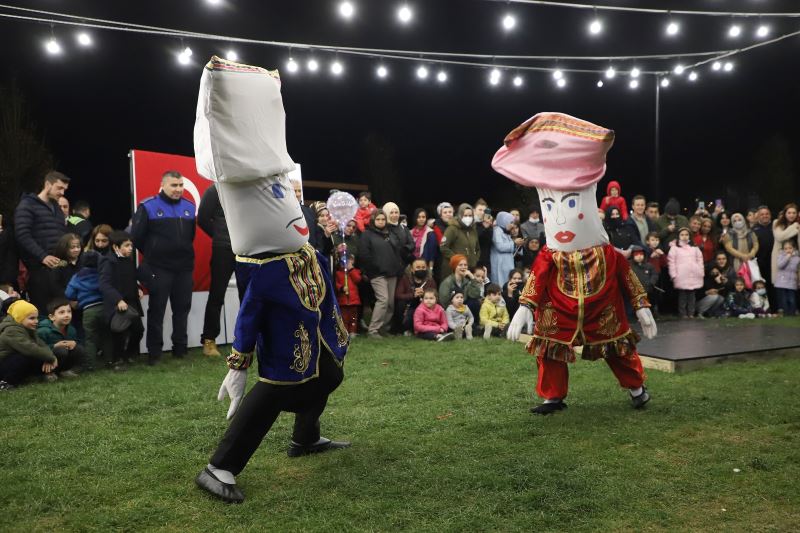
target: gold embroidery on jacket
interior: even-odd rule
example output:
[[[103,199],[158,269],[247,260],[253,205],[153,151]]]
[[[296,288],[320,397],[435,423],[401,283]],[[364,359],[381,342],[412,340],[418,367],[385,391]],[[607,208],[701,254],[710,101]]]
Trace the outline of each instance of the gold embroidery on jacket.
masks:
[[[294,333],[294,337],[299,339],[299,344],[295,344],[293,352],[294,359],[290,367],[293,370],[301,374],[305,373],[308,369],[312,354],[311,345],[309,334],[302,323],[299,323],[299,327]]]
[[[649,303],[647,299],[647,294],[638,278],[633,270],[628,270],[628,271],[625,277],[625,282],[630,293],[632,306],[635,312],[644,307],[649,307]]]
[[[598,321],[599,325],[597,332],[607,337],[613,336],[618,330],[620,326],[620,323],[616,315],[613,305],[608,305],[604,308]]]
[[[606,263],[603,247],[597,246],[576,252],[553,252],[553,258],[557,272],[557,284],[560,291],[567,296],[574,298],[582,297],[587,298],[597,294],[604,287],[606,279]]]
[[[539,319],[535,322],[535,334],[547,336],[555,334],[558,330],[556,313],[555,312],[552,302],[547,302],[540,311]]]
[[[335,307],[333,310],[333,317],[335,321],[337,340],[337,344],[339,348],[344,347],[348,345],[349,339],[349,334],[347,331],[341,315]]]
[[[527,300],[533,303],[533,298],[537,297],[537,293],[535,285],[535,272],[531,271],[527,281],[523,290],[520,296],[520,300]]]
[[[325,296],[326,287],[314,249],[306,243],[297,254],[288,255],[285,259],[289,272],[289,279],[301,302],[306,308],[312,311],[317,311]]]

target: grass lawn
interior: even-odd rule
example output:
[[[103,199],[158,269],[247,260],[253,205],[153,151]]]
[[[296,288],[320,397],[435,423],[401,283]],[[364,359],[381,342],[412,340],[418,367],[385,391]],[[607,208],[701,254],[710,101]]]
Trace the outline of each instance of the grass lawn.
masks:
[[[649,372],[649,385],[653,399],[644,411],[634,411],[603,362],[573,364],[568,410],[550,417],[536,417],[527,412],[533,403],[534,361],[519,345],[500,340],[439,344],[404,338],[376,341],[357,338],[347,359],[345,382],[332,397],[322,421],[324,436],[353,440],[352,449],[292,460],[286,454],[292,416],[283,414],[238,480],[247,497],[244,505],[230,506],[209,498],[192,483],[225,430],[227,403],[216,402],[216,391],[225,372],[222,361],[203,359],[195,350],[186,361],[169,360],[154,369],[139,365],[124,374],[103,372],[52,385],[34,384],[0,395],[0,531],[302,531],[470,531],[683,530],[796,531],[800,520],[800,357],[757,363],[731,363],[681,375]]]

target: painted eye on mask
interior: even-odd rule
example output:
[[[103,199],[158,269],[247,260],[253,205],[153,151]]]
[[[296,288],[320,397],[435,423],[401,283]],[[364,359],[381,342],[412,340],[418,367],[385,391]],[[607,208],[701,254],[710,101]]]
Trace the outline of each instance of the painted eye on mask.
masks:
[[[576,202],[575,199],[570,199],[568,203],[568,207],[573,208],[576,206]]]
[[[273,196],[278,199],[282,199],[285,197],[282,186],[278,183],[274,183],[271,188]]]

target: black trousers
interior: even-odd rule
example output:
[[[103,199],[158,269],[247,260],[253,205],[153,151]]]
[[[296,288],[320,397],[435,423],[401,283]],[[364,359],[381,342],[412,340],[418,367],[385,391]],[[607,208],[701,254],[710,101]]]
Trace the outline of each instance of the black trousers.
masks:
[[[173,330],[172,334],[173,352],[185,352],[188,343],[187,330],[187,320],[191,305],[193,283],[192,278],[192,271],[173,271],[151,266],[153,278],[150,284],[149,304],[147,314],[147,336],[146,343],[148,351],[151,356],[160,356],[163,348],[163,324],[167,301],[171,304]]]
[[[4,381],[13,385],[19,385],[29,378],[42,375],[42,369],[43,361],[35,358],[26,356],[18,353],[13,353],[1,359],[0,360],[0,380]],[[83,363],[85,357],[85,353],[80,345],[76,345],[75,349],[70,351],[60,347],[53,350],[58,360],[57,373],[74,368],[80,368]]]
[[[299,385],[275,385],[258,381],[245,397],[217,449],[211,458],[209,463],[218,468],[229,471],[234,475],[238,475],[255,452],[281,412],[285,411],[296,413],[292,441],[302,445],[314,444],[320,437],[320,424],[319,419],[327,403],[328,397],[343,381],[343,369],[336,363],[332,354],[323,349],[319,359],[319,377]]]
[[[52,296],[50,288],[52,283],[52,274],[50,269],[41,264],[33,264],[25,263],[28,270],[27,292],[29,301],[36,306],[40,316],[47,316],[47,305]]]
[[[75,370],[79,370],[83,368],[86,360],[86,353],[84,347],[79,344],[76,344],[75,348],[71,350],[61,347],[53,348],[53,352],[58,360],[58,368],[56,369],[56,373],[72,369]]]
[[[214,340],[220,333],[220,315],[229,281],[235,270],[235,255],[229,247],[216,246],[212,248],[212,253],[210,261],[210,284],[208,300],[205,309],[203,329],[201,340],[209,339]],[[237,286],[240,303],[243,297],[246,287],[237,277]]]
[[[144,333],[144,328],[140,318],[136,318],[131,321],[131,325],[126,331],[120,332],[110,332],[111,342],[111,352],[108,358],[111,363],[115,363],[122,359],[135,358],[139,352],[139,344]]]

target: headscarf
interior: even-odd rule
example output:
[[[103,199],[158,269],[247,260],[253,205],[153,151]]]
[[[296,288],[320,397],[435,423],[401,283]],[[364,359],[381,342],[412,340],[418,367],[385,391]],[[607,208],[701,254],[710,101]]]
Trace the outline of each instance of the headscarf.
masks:
[[[608,228],[615,231],[620,228],[623,222],[621,210],[616,207],[609,207],[605,212],[605,217],[604,222]],[[616,212],[620,215],[616,218],[612,218],[611,215],[613,211],[618,211]]]
[[[514,216],[508,212],[504,211],[500,211],[496,217],[496,222],[498,227],[507,232],[508,230],[508,225],[514,221]]]
[[[38,311],[36,307],[25,300],[20,299],[11,304],[8,309],[8,313],[16,322],[21,324],[23,320],[31,314],[36,314],[38,317]]]
[[[385,203],[382,208],[387,217],[387,224],[390,224],[394,226],[398,225],[399,221],[398,219],[398,223],[391,223],[388,218],[388,214],[390,210],[395,209],[399,212],[399,206],[395,203],[390,201]]]
[[[452,204],[448,202],[441,202],[441,203],[437,205],[436,210],[437,216],[441,216],[441,214],[442,210],[446,207],[453,208]]]
[[[455,218],[457,218],[458,223],[460,227],[465,228],[474,227],[472,226],[466,227],[461,221],[461,219],[464,215],[465,210],[469,209],[473,211],[473,220],[474,218],[474,211],[473,206],[467,203],[463,203],[459,205]],[[474,226],[474,219],[473,224]]]

